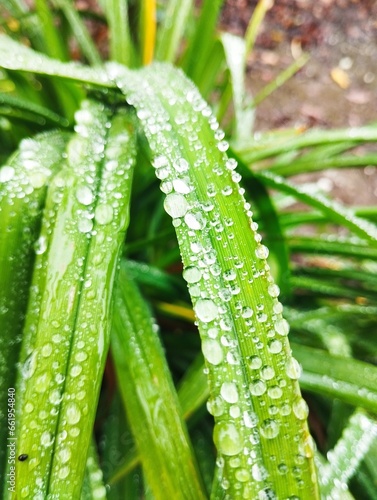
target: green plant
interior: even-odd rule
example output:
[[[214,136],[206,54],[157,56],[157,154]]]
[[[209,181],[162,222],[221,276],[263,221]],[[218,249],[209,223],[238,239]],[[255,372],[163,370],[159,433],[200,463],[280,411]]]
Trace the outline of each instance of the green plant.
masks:
[[[215,35],[221,2],[204,1],[196,18],[192,2],[169,1],[159,6],[156,40],[155,2],[101,1],[104,14],[78,13],[69,0],[37,1],[33,12],[19,0],[7,0],[3,28],[15,38],[26,37],[33,49],[5,35],[0,35],[2,157],[6,163],[0,168],[1,262],[1,411],[16,400],[15,424],[10,411],[9,453],[0,456],[5,498],[192,498],[320,498],[352,498],[352,494],[373,499],[377,426],[373,416],[377,409],[375,341],[368,333],[376,324],[375,283],[370,273],[376,270],[376,209],[353,211],[286,179],[293,174],[330,167],[361,166],[375,161],[373,150],[361,157],[352,154],[354,148],[377,140],[374,124],[350,131],[289,131],[252,138],[255,103],[274,89],[272,85],[254,99],[246,92],[244,78],[246,57],[269,2],[260,1],[244,40],[229,34]],[[108,26],[111,62],[104,64],[82,18],[91,17]],[[88,66],[68,61],[70,55],[54,21],[66,37],[73,37]],[[314,211],[289,210],[292,198],[311,207]],[[298,227],[309,223],[313,237],[301,236]],[[316,445],[308,430],[308,399]],[[287,71],[287,76],[304,64],[305,56]],[[346,237],[332,230],[334,224],[346,231]],[[309,255],[322,254],[319,264]],[[160,331],[152,318],[158,316]]]

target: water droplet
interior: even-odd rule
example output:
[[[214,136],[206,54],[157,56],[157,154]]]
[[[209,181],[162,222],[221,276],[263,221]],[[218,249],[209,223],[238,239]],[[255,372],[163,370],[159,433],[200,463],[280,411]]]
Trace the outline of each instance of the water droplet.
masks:
[[[228,150],[229,146],[228,142],[226,141],[220,141],[217,145],[217,146],[219,150],[219,151],[224,152]]]
[[[106,204],[100,204],[96,207],[95,212],[95,218],[97,223],[103,225],[105,225],[109,223],[113,220],[113,209],[110,205]]]
[[[77,188],[76,193],[76,197],[79,202],[84,205],[90,205],[94,200],[94,195],[92,191],[88,186],[82,185]]]
[[[240,416],[241,412],[240,407],[236,405],[232,405],[229,410],[229,412],[230,416],[234,418],[238,418]]]
[[[198,319],[206,323],[213,321],[218,315],[218,308],[212,300],[208,299],[199,299],[196,303],[194,309]]]
[[[301,420],[305,420],[308,417],[309,411],[307,404],[303,398],[299,397],[294,402],[292,406],[293,411],[296,417]]]
[[[292,357],[292,358],[287,361],[285,367],[286,373],[289,378],[293,380],[296,380],[300,378],[301,374],[301,367],[299,363],[296,359]]]
[[[219,365],[222,361],[224,356],[223,351],[219,343],[215,340],[207,340],[207,339],[202,342],[202,348],[203,354],[206,360],[210,363],[214,365]]]
[[[243,444],[242,439],[236,427],[233,423],[224,421],[222,422],[218,422],[215,424],[213,437],[214,441],[219,453],[229,456],[234,456],[241,452],[243,448]]]
[[[247,307],[243,307],[242,312],[242,317],[246,319],[252,317],[254,313],[251,307],[245,306]]]
[[[276,331],[279,335],[285,336],[288,335],[289,331],[289,325],[287,321],[283,318],[275,322],[274,326]]]
[[[204,226],[204,222],[202,217],[200,213],[192,214],[194,213],[185,213],[187,214],[183,217],[186,223],[189,228],[195,230],[199,230],[203,228]]]
[[[263,245],[258,245],[258,246],[255,251],[257,258],[262,259],[267,259],[268,255],[269,255],[269,251],[267,247]]]
[[[229,170],[234,170],[237,166],[237,161],[235,159],[231,158],[229,158],[226,162],[226,168]]]
[[[283,393],[282,389],[277,385],[276,385],[269,387],[267,392],[271,399],[280,399]]]
[[[67,466],[63,466],[65,467],[61,467],[58,472],[58,476],[60,479],[64,479],[68,477],[70,470],[71,469]]]
[[[243,419],[244,423],[247,428],[253,428],[257,426],[258,422],[258,417],[255,412],[250,412],[244,411],[243,415]]]
[[[231,382],[224,382],[221,387],[220,393],[224,400],[228,402],[229,403],[235,403],[238,401],[239,397],[237,388],[236,384],[235,384]]]
[[[82,233],[89,233],[93,228],[93,222],[91,219],[85,218],[81,218],[78,222],[78,230]]]
[[[188,162],[184,158],[180,158],[173,164],[173,168],[178,172],[180,173],[184,172],[188,170],[189,166]]]
[[[43,357],[49,357],[51,354],[53,350],[52,344],[50,343],[48,343],[44,345],[41,350],[41,353]]]
[[[77,377],[82,371],[82,366],[78,365],[73,365],[71,368],[70,373],[72,377]]]
[[[59,461],[63,463],[67,463],[70,459],[71,457],[71,453],[69,449],[67,448],[63,448],[57,453],[57,457]]]
[[[43,235],[38,238],[34,245],[34,249],[36,254],[39,255],[43,254],[47,249],[47,238]]]
[[[46,448],[52,445],[54,441],[54,437],[50,432],[46,431],[42,433],[40,441],[41,445]]]
[[[13,167],[6,165],[0,168],[0,182],[4,182],[3,183],[10,181],[13,178],[15,174],[15,170]]]
[[[271,297],[275,298],[279,296],[280,292],[279,286],[275,284],[271,284],[268,288],[268,292]]]
[[[191,192],[191,189],[189,185],[184,180],[180,179],[174,179],[172,182],[173,187],[176,192],[182,194],[187,194]]]
[[[262,365],[262,361],[260,357],[258,356],[251,356],[248,361],[249,361],[249,365],[250,369],[255,370],[259,369]]]
[[[164,202],[164,206],[165,210],[172,218],[176,218],[183,217],[186,213],[188,209],[188,203],[183,195],[175,193],[171,193],[166,196]]]
[[[274,419],[267,419],[263,421],[263,422],[260,429],[261,435],[268,439],[272,439],[276,437],[279,434],[280,426],[279,422]]]
[[[208,400],[207,405],[208,412],[215,417],[220,416],[224,413],[225,409],[224,400],[220,397],[218,396],[217,398],[211,399]]]
[[[229,281],[231,281],[235,279],[236,278],[236,274],[235,270],[231,269],[229,269],[223,273],[223,276],[224,280]]]
[[[32,413],[34,409],[34,405],[32,403],[28,402],[29,403],[26,403],[24,408],[25,408],[26,413]]]
[[[78,423],[80,420],[81,416],[81,412],[77,404],[73,403],[69,403],[67,406],[66,411],[67,422],[72,425]]]
[[[243,468],[241,468],[237,470],[235,474],[236,479],[241,482],[245,482],[249,481],[250,477],[250,474],[248,470]]]
[[[269,342],[268,347],[269,351],[273,354],[277,354],[281,352],[282,350],[283,345],[281,341],[277,339],[273,339],[273,340]]]
[[[264,380],[271,380],[275,375],[275,371],[273,367],[268,365],[265,365],[261,370],[261,375]]]
[[[45,392],[48,388],[51,378],[51,376],[46,372],[41,375],[37,377],[33,386],[36,391],[40,393]]]
[[[280,463],[277,468],[278,468],[278,472],[282,475],[283,475],[287,474],[289,469],[288,470],[288,466],[284,463]]]
[[[249,386],[250,392],[253,396],[259,396],[263,395],[266,391],[267,387],[264,381],[259,379],[255,379]]]

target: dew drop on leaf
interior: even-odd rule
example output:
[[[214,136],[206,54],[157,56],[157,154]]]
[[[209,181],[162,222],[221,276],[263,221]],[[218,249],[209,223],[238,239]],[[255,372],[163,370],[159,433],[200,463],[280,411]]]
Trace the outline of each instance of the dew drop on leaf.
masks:
[[[290,379],[295,380],[299,379],[301,375],[301,367],[299,363],[296,359],[292,357],[286,362],[285,369],[287,375]]]
[[[307,404],[303,398],[299,397],[294,402],[292,406],[293,411],[296,417],[301,420],[305,420],[308,417],[309,411]]]
[[[221,395],[223,399],[229,403],[235,403],[239,400],[239,396],[236,384],[235,384],[231,382],[224,382],[221,387],[220,392]]]
[[[106,204],[100,204],[96,207],[95,212],[95,218],[97,223],[103,225],[105,225],[109,223],[113,220],[113,209],[110,205]]]
[[[258,356],[251,356],[248,361],[249,361],[249,365],[250,369],[254,370],[258,370],[262,365],[262,361],[260,357]]]
[[[268,439],[272,439],[276,437],[279,434],[280,426],[277,420],[273,419],[267,419],[265,420],[264,420],[260,428],[261,435]]]
[[[269,255],[269,251],[267,247],[263,245],[258,245],[258,246],[255,251],[257,258],[262,259],[267,259],[268,255]]]
[[[278,334],[282,336],[284,336],[288,335],[289,331],[289,325],[287,321],[283,318],[275,322],[275,329]]]
[[[184,196],[180,194],[176,193],[171,193],[166,196],[164,203],[164,208],[167,213],[173,218],[183,217],[186,213],[188,209],[188,203]]]
[[[213,321],[218,315],[218,308],[214,302],[210,299],[199,299],[196,303],[194,309],[198,319],[206,323]]]
[[[250,393],[254,396],[259,396],[263,395],[266,391],[267,387],[264,381],[259,379],[257,379],[250,383],[249,387]]]
[[[243,447],[243,443],[240,435],[235,425],[231,422],[222,421],[215,424],[213,437],[214,441],[219,453],[222,453],[223,455],[232,456],[236,455],[242,451]]]
[[[67,422],[72,425],[73,425],[79,422],[81,418],[81,413],[79,408],[76,403],[70,403],[67,405],[66,412]]]
[[[94,198],[93,192],[92,191],[88,186],[82,185],[77,188],[76,193],[76,197],[79,202],[84,205],[89,205],[93,202]]]
[[[203,354],[206,360],[210,363],[214,365],[219,365],[223,361],[224,355],[223,350],[220,345],[216,340],[207,339],[202,342],[202,348]]]

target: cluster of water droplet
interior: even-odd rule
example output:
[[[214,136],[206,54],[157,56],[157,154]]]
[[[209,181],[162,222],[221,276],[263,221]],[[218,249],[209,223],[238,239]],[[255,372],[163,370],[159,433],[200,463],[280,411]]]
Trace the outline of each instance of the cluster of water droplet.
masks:
[[[118,75],[118,83],[137,110],[137,115],[143,125],[152,150],[156,154],[153,163],[156,175],[161,181],[161,189],[165,195],[164,208],[171,217],[176,231],[184,265],[183,276],[188,285],[202,340],[202,348],[211,387],[208,409],[215,419],[214,440],[219,453],[218,465],[222,476],[222,487],[227,490],[229,473],[233,478],[232,485],[239,493],[240,498],[250,498],[250,484],[254,482],[262,488],[259,498],[271,498],[263,487],[268,475],[263,466],[263,459],[258,444],[263,440],[263,449],[276,451],[269,457],[270,467],[290,470],[295,467],[298,484],[301,480],[308,454],[281,458],[275,445],[265,445],[279,436],[289,435],[293,440],[300,441],[306,432],[306,425],[299,423],[290,430],[293,415],[303,423],[307,416],[307,407],[299,392],[297,381],[301,368],[291,356],[286,337],[289,330],[288,323],[282,317],[282,306],[278,300],[279,288],[273,283],[267,262],[268,250],[262,243],[255,224],[251,219],[250,204],[244,200],[244,189],[239,186],[240,176],[236,170],[237,163],[224,155],[228,145],[211,110],[195,89],[185,81],[180,87],[174,72],[175,86],[166,87],[162,71],[149,77],[155,86],[151,86],[145,76],[130,84],[134,75],[127,75],[127,79]],[[234,226],[247,237],[247,242],[234,238]],[[205,136],[209,142],[203,142],[199,136]]]

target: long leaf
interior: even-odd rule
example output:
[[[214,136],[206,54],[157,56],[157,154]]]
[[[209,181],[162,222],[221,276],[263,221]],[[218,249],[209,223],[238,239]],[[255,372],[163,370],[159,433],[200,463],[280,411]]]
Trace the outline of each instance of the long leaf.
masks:
[[[251,227],[248,210],[233,173],[234,160],[228,160],[224,152],[228,147],[226,142],[214,138],[216,123],[207,104],[202,100],[194,86],[179,72],[168,66],[155,65],[143,71],[133,73],[113,64],[108,70],[125,95],[128,102],[136,107],[154,156],[154,166],[166,197],[164,205],[175,226],[185,269],[184,273],[194,305],[208,373],[211,395],[209,406],[215,418],[214,438],[221,465],[221,485],[230,488],[226,493],[253,497],[262,490],[269,491],[273,488],[278,496],[302,494],[293,475],[282,478],[275,464],[286,463],[289,470],[295,466],[293,456],[299,454],[303,457],[299,470],[309,496],[317,499],[318,493],[306,421],[307,407],[300,394],[297,380],[289,376],[284,368],[291,358],[287,338],[288,326],[281,316],[281,309],[276,296],[278,292],[270,275],[266,260],[267,250]],[[284,409],[271,414],[269,407]],[[273,464],[269,458],[272,453],[277,457]],[[236,469],[231,465],[236,459],[239,465]]]

